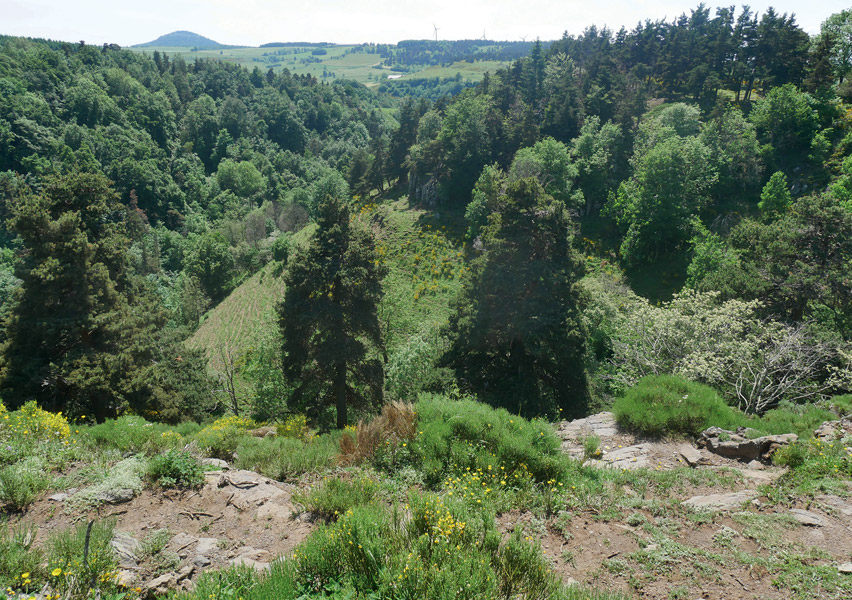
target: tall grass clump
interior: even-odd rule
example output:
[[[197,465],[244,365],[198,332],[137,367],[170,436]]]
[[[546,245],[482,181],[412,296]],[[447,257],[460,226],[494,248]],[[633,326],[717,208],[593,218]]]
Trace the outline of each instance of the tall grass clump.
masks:
[[[149,422],[139,416],[128,415],[113,419],[108,419],[102,423],[81,428],[81,435],[98,448],[116,449],[121,452],[144,453],[148,455],[154,455],[169,449],[181,447],[190,440],[186,439],[198,432],[202,428],[194,423],[185,423],[174,427],[158,423]]]
[[[236,449],[235,465],[239,468],[253,470],[273,479],[282,481],[293,480],[308,472],[319,472],[334,465],[337,459],[340,433],[334,432],[328,434],[312,437],[309,441],[288,437],[255,438],[248,436],[241,439]]]
[[[13,589],[22,586],[21,574],[29,574],[28,578],[33,589],[38,589],[44,581],[47,575],[44,565],[44,551],[34,546],[37,530],[34,525],[24,525],[14,528],[7,523],[0,522],[0,589]]]
[[[51,576],[51,585],[54,591],[64,598],[91,597],[101,597],[103,592],[117,591],[116,579],[118,574],[118,565],[116,557],[111,546],[115,525],[113,520],[95,521],[89,530],[89,523],[83,522],[74,527],[53,533],[47,542],[47,569]],[[88,536],[88,549],[85,542]]]
[[[651,437],[684,436],[695,436],[710,426],[717,426],[728,429],[736,428],[744,419],[724,402],[715,390],[705,385],[689,381],[677,375],[645,376],[614,402],[613,410],[617,423],[623,429]]]
[[[334,520],[347,511],[355,507],[368,505],[375,500],[379,491],[379,486],[376,480],[368,476],[364,475],[350,481],[336,477],[324,478],[321,483],[302,495],[296,497],[297,501],[304,506],[306,510],[326,520]]]
[[[233,460],[236,451],[241,442],[250,437],[249,431],[258,427],[258,423],[250,418],[233,415],[218,419],[213,423],[203,428],[196,434],[195,439],[199,445],[211,456],[228,461]]]
[[[50,482],[46,469],[46,461],[38,456],[23,459],[12,465],[0,467],[0,505],[14,511],[22,511],[35,501],[39,494],[47,488]]]
[[[416,413],[413,405],[407,403],[394,401],[383,406],[380,414],[369,422],[359,422],[354,432],[345,432],[340,439],[340,463],[345,464],[355,464],[374,457],[377,452],[394,452],[400,445],[405,444],[415,436]]]

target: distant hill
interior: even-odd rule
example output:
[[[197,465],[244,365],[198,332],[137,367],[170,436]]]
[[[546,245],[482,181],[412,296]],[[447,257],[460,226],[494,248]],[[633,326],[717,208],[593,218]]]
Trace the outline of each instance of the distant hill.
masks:
[[[171,33],[161,36],[155,40],[142,44],[138,44],[132,47],[149,47],[153,46],[162,47],[179,47],[196,48],[202,50],[207,50],[224,48],[228,47],[213,40],[189,31],[176,31]]]

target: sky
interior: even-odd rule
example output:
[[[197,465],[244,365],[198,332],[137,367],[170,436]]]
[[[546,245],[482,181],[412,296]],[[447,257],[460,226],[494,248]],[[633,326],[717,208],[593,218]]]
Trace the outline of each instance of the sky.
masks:
[[[65,41],[85,41],[92,44],[115,43],[124,46],[147,42],[174,30],[189,30],[225,44],[255,46],[265,43],[295,41],[351,43],[370,42],[394,43],[400,40],[433,38],[433,24],[439,28],[438,39],[462,39],[481,38],[484,32],[488,39],[508,40],[557,39],[565,32],[578,35],[588,25],[606,25],[616,30],[623,25],[631,29],[640,19],[671,19],[697,6],[697,0],[428,0],[134,0],[0,0],[0,34],[50,38]],[[821,22],[831,14],[849,8],[849,0],[752,0],[750,7],[761,12],[771,5],[779,12],[795,13],[799,24],[809,33],[817,33]]]

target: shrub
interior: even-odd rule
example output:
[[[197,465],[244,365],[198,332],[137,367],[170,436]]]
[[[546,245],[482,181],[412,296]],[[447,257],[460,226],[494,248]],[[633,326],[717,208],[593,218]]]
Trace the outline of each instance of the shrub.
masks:
[[[780,448],[773,455],[773,462],[791,468],[777,480],[773,486],[764,486],[763,490],[771,500],[778,502],[788,502],[804,496],[812,497],[818,494],[845,494],[848,488],[848,482],[852,477],[852,454],[842,442],[811,439]]]
[[[162,487],[198,488],[204,484],[204,477],[202,465],[196,458],[186,451],[169,450],[165,453],[157,456],[149,461],[146,474],[149,479]]]
[[[45,469],[45,462],[35,457],[24,459],[12,465],[0,468],[0,504],[4,504],[8,508],[15,511],[22,511],[35,501],[38,495],[48,487],[50,481]]]
[[[28,573],[32,589],[39,589],[46,576],[46,572],[43,565],[44,561],[44,551],[34,546],[37,530],[34,525],[23,525],[17,528],[10,527],[8,523],[0,523],[0,585],[3,589],[19,587],[21,574]]]
[[[306,416],[302,414],[295,414],[287,417],[285,421],[277,426],[277,433],[279,436],[299,439],[303,441],[309,441],[311,436]]]
[[[309,443],[293,438],[279,437],[261,438],[245,437],[241,439],[236,451],[236,467],[256,471],[270,478],[283,481],[296,479],[306,473],[320,471],[333,465],[337,457],[339,442],[339,432],[314,437]]]
[[[730,429],[737,421],[736,414],[718,395],[711,387],[692,382],[677,376],[664,376],[647,376],[641,379],[621,397],[616,400],[613,409],[618,425],[626,430],[655,437],[686,435],[697,435],[706,428],[714,425]]]
[[[523,539],[521,529],[517,528],[496,554],[496,568],[500,582],[499,591],[502,598],[514,598],[523,592],[523,598],[530,600],[538,599],[545,600],[551,598],[559,586],[556,579],[539,547],[534,546]]]
[[[304,495],[297,499],[307,510],[327,520],[335,520],[349,509],[370,504],[375,498],[379,489],[376,481],[369,477],[363,476],[352,481],[348,481],[337,478],[324,478],[321,484],[313,488]]]
[[[248,431],[257,427],[259,424],[250,418],[233,415],[218,419],[213,424],[202,429],[195,437],[198,442],[211,456],[225,460],[232,460],[239,444],[248,436]]]
[[[23,405],[20,409],[9,414],[9,419],[4,418],[5,426],[13,435],[28,436],[36,441],[60,440],[67,440],[70,435],[70,427],[65,417],[61,413],[51,413],[38,407],[35,401],[31,401]]]
[[[600,439],[596,434],[582,437],[583,453],[584,459],[589,459],[598,458],[601,454],[600,443]]]
[[[571,461],[561,450],[561,444],[550,425],[540,420],[529,421],[509,413],[503,409],[496,409],[469,399],[455,400],[439,395],[423,395],[416,404],[417,422],[417,434],[410,445],[410,462],[422,472],[427,483],[434,486],[442,482],[449,474],[486,473],[491,477],[502,470],[513,481],[526,480],[543,484],[550,480],[562,480],[571,468]]]

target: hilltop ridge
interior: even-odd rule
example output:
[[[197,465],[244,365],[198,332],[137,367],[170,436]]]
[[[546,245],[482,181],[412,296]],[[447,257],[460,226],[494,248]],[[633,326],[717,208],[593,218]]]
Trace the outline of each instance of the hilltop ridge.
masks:
[[[216,49],[228,47],[211,39],[193,32],[184,30],[179,30],[163,35],[152,41],[145,43],[135,45],[132,47],[147,47],[156,46],[179,47],[194,47],[200,49]]]

